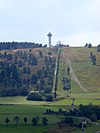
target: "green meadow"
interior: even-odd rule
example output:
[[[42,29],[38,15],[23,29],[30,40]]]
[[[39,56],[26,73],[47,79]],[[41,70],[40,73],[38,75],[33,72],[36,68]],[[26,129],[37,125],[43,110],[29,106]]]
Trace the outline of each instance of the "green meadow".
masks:
[[[51,129],[52,133],[55,133],[55,128],[57,133],[57,131],[63,131],[62,133],[65,131],[66,131],[69,133],[77,133],[81,132],[81,129],[79,128],[68,126],[67,128],[66,126],[59,129],[58,125],[57,127],[57,121],[58,123],[60,119],[61,121],[63,117],[64,119],[64,116],[54,115],[53,116],[45,114],[43,113],[47,110],[45,109],[50,109],[56,111],[58,111],[61,106],[63,110],[69,110],[70,108],[70,106],[63,106],[55,105],[57,106],[50,105],[46,106],[26,105],[0,105],[0,132],[3,133],[28,133],[26,132],[34,133],[44,133],[48,131],[48,133]],[[94,123],[90,126],[86,128],[85,127],[85,132],[88,133],[94,133],[99,130],[100,130],[100,125]],[[32,117],[36,117],[37,115],[39,118],[39,122],[37,126],[33,126],[32,123]],[[43,126],[41,120],[44,115],[48,120],[48,124],[47,126]],[[16,126],[16,124],[14,121],[14,117],[17,116],[19,117],[19,122]],[[25,116],[26,118],[27,116],[28,120],[26,124],[25,124],[23,120]],[[10,121],[7,125],[7,123],[5,123],[5,118],[7,118],[8,117]],[[75,118],[76,120],[76,122],[78,122],[80,118]]]

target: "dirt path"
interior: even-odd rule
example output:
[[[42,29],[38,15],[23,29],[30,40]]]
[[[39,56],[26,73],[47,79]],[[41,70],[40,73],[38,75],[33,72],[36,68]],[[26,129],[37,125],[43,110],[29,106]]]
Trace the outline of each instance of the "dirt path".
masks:
[[[79,86],[83,92],[88,92],[88,90],[83,87],[80,81],[77,77],[75,73],[74,72],[73,68],[72,67],[71,61],[68,56],[69,55],[65,56],[64,54],[66,62],[66,63],[70,68],[70,73],[73,79]]]

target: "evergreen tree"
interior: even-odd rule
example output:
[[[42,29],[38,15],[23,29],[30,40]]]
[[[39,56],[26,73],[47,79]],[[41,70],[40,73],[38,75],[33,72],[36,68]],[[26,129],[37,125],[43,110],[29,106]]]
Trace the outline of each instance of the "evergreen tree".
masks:
[[[6,124],[7,122],[7,125],[10,121],[8,117],[5,119]]]
[[[48,123],[48,121],[46,117],[43,117],[42,119],[42,123],[45,127]]]
[[[16,116],[14,118],[15,123],[18,124],[19,120],[19,118],[20,117]]]
[[[26,124],[28,120],[27,117],[24,117],[24,123]]]
[[[33,125],[36,126],[38,121],[36,117],[33,117],[32,120]]]

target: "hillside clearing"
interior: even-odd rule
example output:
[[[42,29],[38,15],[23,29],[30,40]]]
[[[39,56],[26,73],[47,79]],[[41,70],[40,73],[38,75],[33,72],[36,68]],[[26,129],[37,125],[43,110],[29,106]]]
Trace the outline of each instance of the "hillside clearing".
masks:
[[[92,49],[86,48],[67,48],[63,49],[64,51],[65,57],[68,57],[69,61],[69,66],[71,62],[71,65],[77,78],[78,78],[82,86],[83,87],[79,86],[82,88],[82,87],[86,89],[85,90],[89,91],[90,92],[100,92],[100,70],[99,72],[100,66],[100,53],[98,52],[96,52],[96,48],[90,48]],[[97,64],[95,65],[92,64],[90,57],[90,52],[91,52],[95,53],[97,60]]]

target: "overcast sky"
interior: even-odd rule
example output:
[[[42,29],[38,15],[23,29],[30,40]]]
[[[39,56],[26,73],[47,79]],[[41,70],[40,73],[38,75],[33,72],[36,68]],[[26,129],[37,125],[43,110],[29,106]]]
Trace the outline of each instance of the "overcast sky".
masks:
[[[89,43],[93,43],[91,44],[96,45],[100,44],[100,0],[0,0],[0,41],[23,41],[36,42],[46,44],[48,43],[48,39],[47,36],[48,32],[51,32],[53,36],[52,37],[52,44],[54,45],[59,41],[60,41],[64,44],[68,44],[71,46],[84,46],[86,42]]]

